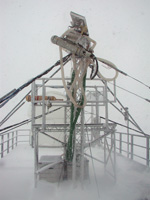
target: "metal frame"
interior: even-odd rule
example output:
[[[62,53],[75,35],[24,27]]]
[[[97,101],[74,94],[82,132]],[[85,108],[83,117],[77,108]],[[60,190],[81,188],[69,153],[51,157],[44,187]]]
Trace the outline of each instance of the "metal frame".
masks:
[[[30,137],[31,131],[28,129],[20,129],[16,130],[9,132],[4,133],[0,135],[0,152],[1,158],[5,157],[3,156],[11,152],[11,150],[12,150],[19,144],[17,143],[21,143],[28,142],[30,145]],[[27,132],[29,134],[23,134],[23,132]],[[27,139],[24,139],[25,138]]]
[[[80,166],[80,180],[83,186],[84,173],[85,167],[84,158],[91,155],[85,156],[84,149],[95,143],[96,143],[104,138],[105,143],[104,144],[104,161],[100,162],[104,164],[105,172],[109,172],[116,179],[116,164],[115,141],[115,128],[114,130],[115,125],[112,123],[108,123],[108,102],[115,102],[115,97],[108,101],[108,96],[107,81],[103,84],[100,79],[96,79],[94,86],[89,85],[88,82],[91,79],[87,79],[86,91],[95,94],[95,100],[87,100],[87,108],[91,107],[91,111],[95,107],[96,116],[96,120],[93,124],[92,118],[93,120],[92,112],[90,117],[91,119],[89,123],[86,123],[86,112],[82,108],[81,114],[75,129],[76,134],[75,135],[76,140],[75,145],[75,151],[72,163],[72,178],[74,185],[77,179],[77,166]],[[42,171],[41,167],[39,163],[39,148],[43,148],[48,146],[39,146],[39,133],[43,132],[50,136],[50,132],[62,132],[64,135],[64,141],[60,141],[60,147],[63,146],[65,155],[66,147],[65,143],[67,140],[70,127],[70,106],[71,104],[68,98],[64,101],[51,101],[53,107],[61,106],[64,111],[64,124],[49,124],[45,122],[47,117],[46,112],[46,105],[45,96],[47,92],[50,88],[64,88],[59,85],[60,78],[47,79],[46,78],[39,79],[32,83],[32,93],[31,97],[32,111],[32,124],[33,140],[35,163],[35,186],[37,186],[38,177],[41,171]],[[42,110],[42,123],[36,123],[36,107],[40,106]],[[99,108],[103,108],[105,111],[106,120],[105,123],[100,123],[99,116]],[[111,135],[112,138],[111,147],[108,146],[108,138],[104,135]],[[35,98],[36,95],[39,95],[39,93],[42,94],[42,101],[36,101]],[[112,169],[107,169],[108,161],[110,161],[112,165]],[[86,135],[90,133],[91,137],[90,138],[90,142],[86,140]],[[94,138],[93,135],[94,132],[98,132],[99,136],[98,138]],[[78,160],[77,158],[80,154],[80,158]],[[66,80],[71,81],[68,77]],[[57,85],[55,84],[57,79]],[[102,98],[98,98],[100,95]],[[39,87],[41,91],[38,90]],[[115,90],[115,87],[112,88]],[[104,133],[102,136],[102,132]]]
[[[142,163],[143,165],[143,160],[145,160],[145,164],[148,166],[150,166],[150,136],[144,136],[131,133],[116,132],[116,152],[122,154],[124,156],[125,156],[130,159],[137,161],[137,158],[139,159],[138,162]],[[145,157],[142,156],[142,154],[140,155],[135,154],[134,151],[134,150],[136,147],[144,150],[145,152]],[[135,139],[137,139],[138,138],[143,138],[145,141],[145,146],[141,144],[136,144]],[[123,138],[123,136],[128,136],[125,138]],[[118,135],[119,137],[119,138],[117,137]]]
[[[122,154],[124,156],[128,157],[128,152],[127,147],[123,146],[123,144],[129,145],[129,159],[133,159],[134,160],[143,164],[143,160],[145,161],[145,165],[150,166],[150,136],[145,136],[129,133],[129,144],[128,141],[124,138],[123,137],[124,135],[127,136],[127,133],[125,132],[120,132],[116,131],[115,133],[116,147],[116,153]],[[16,147],[18,143],[26,142],[32,145],[31,140],[31,130],[29,129],[18,129],[11,132],[6,132],[5,134],[1,134],[0,137],[0,154],[2,159],[5,155],[6,152],[7,154],[11,152],[10,149],[12,150],[12,132],[14,132],[14,147]],[[137,155],[135,152],[134,147],[137,147],[145,150],[145,157]],[[145,146],[137,144],[134,139],[136,139],[137,138],[143,138],[145,141]],[[85,128],[85,132],[89,132],[93,131],[93,129],[92,125],[87,124]],[[54,148],[51,146],[39,146],[39,148]],[[102,129],[102,124],[99,124],[99,129],[100,131],[104,131],[103,127]],[[65,130],[68,125],[67,123],[65,127],[65,124],[61,131],[64,132]],[[93,157],[94,160],[96,160],[101,163],[105,163],[104,162],[99,160],[99,159]],[[27,137],[30,138],[25,140],[23,139],[21,140],[17,138],[25,138],[23,137]],[[19,134],[23,132],[23,131],[28,132],[30,133],[28,134]],[[111,138],[110,136],[107,136],[107,137],[108,144]],[[89,157],[91,156],[85,153],[86,156]],[[55,131],[55,129],[53,129],[49,131]],[[58,126],[59,130],[60,132],[60,126]],[[137,161],[136,158],[139,158],[139,160]],[[91,137],[92,138],[91,134],[89,134]],[[94,126],[96,126],[96,125],[95,123]],[[95,127],[96,130],[98,129]],[[66,135],[65,133],[64,136]],[[3,147],[5,146],[6,148]],[[60,147],[55,147],[58,148]]]

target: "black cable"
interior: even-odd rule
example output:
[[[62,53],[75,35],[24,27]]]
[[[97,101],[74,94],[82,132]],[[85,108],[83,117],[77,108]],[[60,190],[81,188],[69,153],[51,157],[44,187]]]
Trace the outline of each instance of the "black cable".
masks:
[[[23,101],[26,97],[28,95],[31,93],[31,89],[23,98],[14,108],[10,111],[0,123],[0,126],[6,122],[18,109],[19,105],[23,102],[23,105],[26,101],[24,103]],[[48,78],[52,78],[61,68],[60,67]],[[71,58],[69,57],[68,57],[63,64],[64,65],[68,62],[69,62]],[[47,80],[43,83],[45,84],[50,80]],[[39,89],[38,87],[37,90]],[[7,101],[9,101],[8,99]]]
[[[145,136],[149,136],[149,134],[147,134],[140,130],[141,131],[139,131],[135,129],[124,125],[112,120],[108,119],[108,121],[113,122],[115,124],[116,124],[125,128],[127,128],[136,132],[143,134]],[[95,115],[97,114],[87,111],[85,111],[86,113]],[[99,116],[99,118],[106,119],[105,117]]]
[[[14,92],[15,92],[16,89],[14,89],[8,93],[2,97],[1,96],[0,101],[8,96]]]
[[[108,119],[108,121],[113,122],[113,123],[123,127],[126,128],[127,128],[136,132],[141,133],[145,136],[150,136],[147,134],[132,128],[124,125],[112,120]],[[99,116],[101,119],[107,119],[105,117]]]
[[[66,144],[66,143],[48,134],[42,131],[39,132],[46,136],[51,138],[52,139],[60,143],[65,146]]]
[[[130,91],[115,84],[115,86],[131,94],[136,96],[137,97],[142,99],[150,103],[150,99],[145,98],[135,93]],[[101,78],[97,73],[97,75],[101,80]],[[113,83],[108,82],[109,84],[113,84],[114,85]],[[114,69],[115,69],[115,68],[114,67]],[[118,70],[117,69],[117,71],[118,71]],[[120,71],[120,70],[119,69],[119,71]],[[103,80],[102,81],[103,83]]]
[[[107,86],[107,88],[109,91],[114,97],[124,111],[126,111],[125,108],[121,103],[117,97],[115,97],[115,96],[111,89]],[[129,118],[128,120],[141,131],[144,132],[142,130],[137,124],[130,114],[129,112],[128,114],[133,121],[132,122]],[[110,104],[115,108],[124,116],[124,113],[116,106],[111,102],[109,101]]]
[[[10,100],[8,100],[4,101],[4,102],[0,104],[0,108],[1,108]]]
[[[93,79],[94,79],[98,72],[99,67],[97,58],[93,55],[95,54],[92,54],[93,62],[94,63],[96,64],[94,65],[89,65],[89,66],[92,70],[90,76],[91,81]],[[96,69],[94,69],[95,67]],[[95,70],[95,72],[93,71]]]
[[[23,102],[27,95],[29,95],[31,93],[31,90],[23,97],[20,102],[5,116],[4,119],[0,122],[0,126],[8,120],[8,118],[10,118],[12,116],[12,113],[15,113],[18,110],[18,107],[20,107],[20,104],[24,104],[25,102]],[[23,103],[22,102],[23,102]],[[11,116],[10,115],[11,115]]]
[[[115,84],[115,86],[131,94],[136,96],[137,97],[142,99],[150,103],[150,100],[139,95],[126,89]],[[113,84],[114,85],[113,83],[108,82],[109,84]]]
[[[129,115],[131,119],[128,119],[128,121],[142,132],[145,133],[143,131],[137,124],[130,114],[129,112],[128,115]],[[115,105],[110,101],[107,102],[109,103],[118,111],[123,115],[123,118],[125,116],[123,112]],[[107,87],[107,88],[111,94],[115,97],[115,96],[108,86]],[[120,103],[121,106],[124,110],[125,112],[125,109],[121,103],[119,102],[117,103]],[[104,96],[99,90],[98,92],[104,97]],[[120,101],[118,99],[116,97],[116,100]],[[133,121],[131,121],[132,118]]]
[[[21,86],[12,93],[11,94],[6,96],[6,97],[0,99],[0,103],[1,103],[12,98],[16,95],[22,90],[33,82],[37,79],[40,78],[48,73],[55,67],[59,65],[60,65],[60,60],[58,61],[52,66],[46,70],[42,73],[33,78],[32,79]],[[64,62],[72,55],[70,54],[69,54],[63,58],[63,62]]]
[[[5,97],[7,98],[1,103],[0,104],[0,108],[1,108],[7,103],[15,96],[16,96],[16,94],[12,95],[14,94],[10,95],[10,97],[9,98]],[[16,90],[15,89],[15,91],[16,91]]]
[[[32,121],[32,119],[27,119],[15,124],[13,124],[2,129],[0,129],[0,132],[2,132],[2,133],[0,133],[0,134],[2,134],[8,131],[8,129],[11,129],[9,131],[26,124],[29,123]],[[62,108],[62,107],[60,107],[53,110],[45,113],[45,115],[48,115],[48,114],[52,113]],[[38,116],[36,116],[34,119],[38,119],[42,117],[42,115],[38,115]],[[5,131],[6,129],[7,131]],[[3,132],[4,130],[5,132]]]
[[[24,120],[20,122],[6,127],[2,129],[0,129],[0,132],[4,131],[8,129],[14,128],[15,126],[15,128],[19,126],[21,126],[30,122],[32,121],[29,119],[25,120]]]
[[[131,119],[132,120],[128,119],[136,128],[137,128],[142,132],[144,133],[144,131],[142,130],[134,119],[128,111],[128,115]],[[107,88],[109,91],[114,97],[124,111],[126,111],[125,108],[118,98],[115,96],[111,89],[107,86]],[[113,103],[109,101],[109,102],[112,106],[116,108],[116,107]],[[117,109],[124,117],[124,114],[117,108]],[[102,79],[102,81],[105,86],[105,83]],[[102,95],[103,97],[103,94]]]
[[[127,74],[127,76],[136,81],[150,89],[150,86],[149,86],[141,81]]]
[[[25,102],[22,103],[18,105],[20,106],[18,106],[13,110],[0,122],[0,126],[2,126],[11,116],[25,104]]]
[[[117,68],[112,65],[109,65],[109,63],[106,63],[102,61],[99,61],[105,64],[114,69],[125,76],[127,76],[132,79],[138,82],[146,87],[150,89],[150,86],[149,86],[143,82],[138,79],[131,76]]]

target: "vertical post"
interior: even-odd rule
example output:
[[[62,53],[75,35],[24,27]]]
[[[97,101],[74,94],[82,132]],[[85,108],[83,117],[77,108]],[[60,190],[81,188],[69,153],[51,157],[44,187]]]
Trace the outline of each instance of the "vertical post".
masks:
[[[45,111],[46,106],[45,103],[45,83],[43,79],[42,82],[42,129],[44,132],[45,128],[45,124],[46,120]]]
[[[107,158],[106,151],[106,135],[104,138],[104,171],[106,174],[106,159],[107,161],[106,156]],[[105,134],[105,131],[104,132]]]
[[[99,97],[98,99],[98,93],[97,86],[95,86],[96,96],[96,122],[98,125],[99,121],[99,108],[98,106],[99,102],[98,104]]]
[[[32,146],[32,142],[31,137],[32,137],[31,132],[31,130],[28,130],[29,134],[29,145]]]
[[[105,81],[105,87],[104,92],[105,92],[104,96],[105,110],[105,124],[106,128],[105,126],[105,132],[104,130],[105,134],[107,134],[109,129],[108,124],[108,102],[107,87],[107,81]],[[104,140],[104,169],[106,173],[106,163],[107,165],[106,160],[107,160],[106,157],[107,156],[106,153],[106,141],[107,139],[105,135]]]
[[[12,149],[14,149],[14,132],[12,132]]]
[[[149,141],[150,143],[150,137],[146,137],[146,165],[149,166],[150,160],[150,146]]]
[[[91,124],[95,123],[94,122],[94,118],[93,116],[94,112],[94,108],[92,104],[91,107]],[[93,130],[91,130],[91,141],[93,141]],[[90,92],[90,94],[91,94],[91,93]],[[91,127],[91,129],[92,129],[92,128]]]
[[[115,129],[113,133],[114,139],[114,172],[115,182],[116,180],[116,138]]]
[[[35,130],[34,135],[34,185],[36,189],[37,185],[37,180],[38,176],[37,172],[38,168],[38,132],[39,131]]]
[[[16,129],[16,147],[18,144],[18,131]]]
[[[64,161],[64,173],[63,171],[64,175],[63,173],[63,179],[67,180],[65,179],[67,179],[67,174],[68,176],[67,171],[67,163],[65,159]],[[67,123],[67,117],[68,117],[67,113],[68,107],[67,108],[68,102],[65,107],[64,108],[64,124],[66,125]],[[67,127],[65,126],[64,131],[64,142],[67,143]],[[66,145],[64,145],[64,158],[66,158]],[[68,96],[66,96],[67,100],[68,101]]]
[[[150,163],[150,136],[149,138],[149,165]]]
[[[99,113],[99,95],[98,91],[97,86],[95,86],[96,94],[96,124],[99,124],[100,120]],[[96,136],[96,138],[100,136],[100,131],[97,126],[95,131],[94,129]],[[100,140],[99,141],[98,139],[97,144],[100,145]],[[107,98],[107,96],[105,97]],[[107,99],[105,100],[107,101]]]
[[[84,145],[85,141],[84,128],[84,109],[82,109],[81,112],[81,166],[80,164],[81,168],[81,171],[80,169],[81,174],[80,179],[81,177],[81,184],[83,188],[84,173]]]
[[[133,146],[134,144],[133,135],[131,135],[131,159],[133,159]]]
[[[75,187],[76,186],[76,182],[77,168],[77,162],[76,158],[77,160],[76,154],[77,156],[77,150],[76,135],[76,129],[74,132],[74,141],[75,139],[74,144],[74,151],[73,155],[72,168],[72,174],[73,186]]]
[[[4,135],[1,135],[1,158],[3,158],[4,154]]]
[[[67,110],[68,112],[68,106],[67,108],[68,104],[68,102],[64,108],[64,124],[67,125],[68,119],[68,115]],[[67,128],[65,125],[64,132],[64,142],[67,143]],[[66,145],[64,145],[64,156],[66,159]],[[66,96],[67,98],[67,102],[69,100],[68,96]]]
[[[149,165],[150,163],[150,136],[149,138]]]
[[[105,118],[106,130],[108,133],[108,101],[107,88],[107,81],[105,81]]]
[[[8,133],[7,136],[7,153],[9,153],[9,145],[10,137],[10,133]]]
[[[128,109],[129,108],[125,107],[124,118],[127,123],[127,156],[129,159],[129,114]]]
[[[33,82],[31,88],[31,92],[32,90],[31,95],[31,111],[32,119],[31,123],[32,137],[31,139],[32,145],[33,148],[35,143],[34,141],[34,139],[35,133],[34,135],[35,128],[34,130],[35,120],[35,112],[36,114],[35,105],[35,91],[36,93],[35,88],[35,82]]]
[[[120,155],[122,152],[122,133],[120,133]]]
[[[116,78],[114,81],[114,102],[116,102]]]
[[[129,159],[129,120],[127,120],[127,156]]]

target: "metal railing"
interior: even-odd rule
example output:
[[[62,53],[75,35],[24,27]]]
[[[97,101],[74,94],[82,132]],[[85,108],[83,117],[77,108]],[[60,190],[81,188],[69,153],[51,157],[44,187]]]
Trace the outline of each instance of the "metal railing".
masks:
[[[116,153],[122,154],[124,156],[131,159],[148,166],[150,166],[150,136],[145,136],[134,134],[129,133],[129,134],[121,132],[115,132],[116,136],[115,138],[116,144]],[[31,146],[31,130],[29,129],[21,129],[17,130],[5,133],[0,135],[0,158],[2,158],[12,150],[20,143],[29,143]],[[106,138],[111,139],[110,135]]]
[[[122,154],[124,156],[128,158],[138,162],[147,166],[150,166],[150,136],[139,135],[135,134],[119,132],[114,133],[116,134],[116,153]],[[110,139],[111,139],[109,135],[107,138]]]
[[[12,150],[20,143],[24,143],[28,142],[30,145],[30,134],[31,130],[29,129],[19,129],[21,130],[17,130],[9,132],[4,133],[0,135],[0,158],[2,158]]]

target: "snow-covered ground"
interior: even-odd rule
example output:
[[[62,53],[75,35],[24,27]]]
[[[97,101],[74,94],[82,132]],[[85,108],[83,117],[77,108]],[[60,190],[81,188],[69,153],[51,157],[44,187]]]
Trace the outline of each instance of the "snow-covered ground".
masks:
[[[95,200],[99,199],[104,200],[150,200],[150,168],[147,168],[130,160],[128,160],[120,156],[117,156],[117,182],[115,183],[113,179],[109,176],[104,174],[104,167],[99,163],[95,161],[94,166],[96,173],[96,177],[99,190],[99,195],[97,188],[92,165],[92,162],[90,162],[89,169],[90,176],[89,180],[86,180],[82,189],[81,184],[82,183],[78,182],[75,188],[71,181],[65,181],[58,183],[51,183],[44,181],[39,181],[37,188],[34,188],[34,162],[33,149],[29,145],[25,144],[21,144],[12,151],[12,152],[0,160],[0,200],[63,200],[78,200],[82,199],[91,200]],[[94,155],[94,156],[101,157],[103,153],[103,150],[97,147],[91,149]]]

